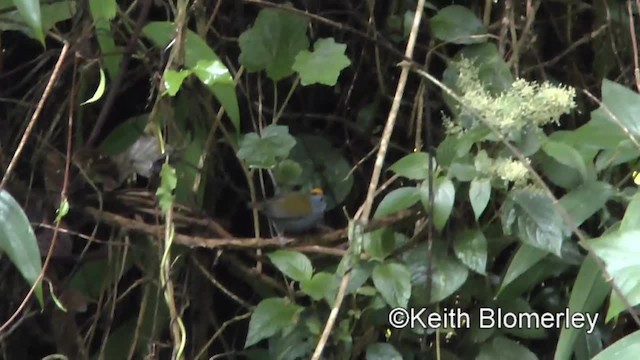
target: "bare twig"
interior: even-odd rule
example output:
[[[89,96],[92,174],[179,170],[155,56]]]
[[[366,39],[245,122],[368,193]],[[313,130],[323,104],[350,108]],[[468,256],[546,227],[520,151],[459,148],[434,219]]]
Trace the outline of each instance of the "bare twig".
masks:
[[[378,185],[390,139],[395,126],[395,122],[400,106],[409,72],[410,68],[404,67],[401,72],[393,102],[386,122],[379,148],[370,182],[366,199],[356,215],[356,220],[366,225],[370,216],[373,205],[374,198]],[[333,306],[311,360],[318,360],[320,357],[333,327],[343,300],[346,288],[350,278],[350,273],[348,270],[343,277]],[[419,0],[416,9],[411,31],[406,45],[404,57],[412,59],[419,28],[424,7],[424,0]]]
[[[0,184],[0,190],[3,189],[10,176],[12,170],[15,166],[31,132],[48,97],[54,84],[59,76],[61,67],[66,57],[70,44],[65,42],[60,55],[47,85],[28,126],[8,167]],[[53,253],[57,232],[60,222],[57,221],[52,240],[50,244],[48,252],[39,275],[35,280],[30,289],[18,307],[8,320],[5,321],[0,327],[1,334],[17,317],[27,304],[34,292],[37,286],[41,283]],[[64,184],[68,181],[68,173],[65,173]]]
[[[52,90],[55,83],[60,75],[61,68],[66,58],[69,47],[69,43],[65,43],[59,56],[51,76],[39,101],[27,127],[15,152],[8,166],[0,183],[0,190],[3,190],[12,172],[16,165],[32,131],[37,121],[46,101],[48,98]]]

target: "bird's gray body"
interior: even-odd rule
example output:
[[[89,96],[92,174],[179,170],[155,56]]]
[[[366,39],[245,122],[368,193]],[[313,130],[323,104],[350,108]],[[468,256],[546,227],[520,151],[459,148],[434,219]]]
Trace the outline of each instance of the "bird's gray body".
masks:
[[[322,220],[326,207],[326,201],[324,195],[311,195],[311,213],[303,217],[295,216],[293,217],[280,215],[276,209],[270,209],[270,204],[266,204],[266,213],[271,214],[270,219],[274,225],[278,234],[291,234],[302,233],[312,229]]]

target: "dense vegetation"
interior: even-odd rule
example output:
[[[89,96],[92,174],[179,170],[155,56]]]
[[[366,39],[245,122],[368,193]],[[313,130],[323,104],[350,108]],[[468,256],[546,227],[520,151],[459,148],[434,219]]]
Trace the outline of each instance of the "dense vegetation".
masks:
[[[5,359],[67,358],[292,359],[637,359],[640,293],[640,175],[640,69],[637,42],[640,2],[628,0],[344,1],[305,0],[282,3],[259,0],[230,1],[0,0],[0,348]],[[246,205],[274,195],[322,187],[328,204],[323,225],[301,236],[277,237],[264,215]],[[482,313],[497,311],[550,319],[548,324],[482,325]],[[422,322],[457,313],[459,322],[394,327],[398,308],[421,310]]]

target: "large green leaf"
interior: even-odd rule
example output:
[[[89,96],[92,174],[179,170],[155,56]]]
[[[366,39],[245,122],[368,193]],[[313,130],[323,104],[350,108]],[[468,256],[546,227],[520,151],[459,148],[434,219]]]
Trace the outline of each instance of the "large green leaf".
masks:
[[[606,79],[602,81],[602,106],[591,113],[591,120],[584,125],[572,132],[569,138],[573,144],[598,149],[615,149],[624,141],[629,141],[631,135],[635,138],[636,142],[640,142],[640,95],[626,87]],[[623,128],[624,128],[630,133],[628,135]],[[616,118],[614,120],[610,114]]]
[[[560,163],[576,170],[582,175],[583,179],[587,179],[587,168],[584,160],[578,151],[566,143],[549,140],[543,144],[542,149],[545,153]]]
[[[407,307],[409,299],[411,295],[411,274],[404,265],[395,263],[384,263],[378,265],[373,269],[372,278],[375,286],[390,307]]]
[[[3,189],[0,192],[0,248],[17,268],[27,282],[31,286],[35,283],[42,269],[42,264],[39,250],[37,240],[34,233],[27,216],[21,207],[9,192]],[[35,286],[35,295],[42,306],[43,304],[43,295],[41,281]]]
[[[469,193],[469,197],[476,220],[480,217],[488,204],[490,198],[491,192],[491,187],[490,180],[486,179],[476,178],[471,181],[470,186]]]
[[[612,287],[606,282],[601,270],[591,255],[585,259],[575,280],[574,286],[572,288],[568,306],[571,313],[588,313],[592,316],[596,313]],[[574,350],[574,345],[580,333],[585,333],[586,329],[582,329],[571,327],[562,327],[554,357],[555,360],[569,360]]]
[[[392,191],[385,196],[378,206],[375,213],[374,218],[378,218],[409,208],[418,202],[421,198],[421,194],[420,189],[413,187],[402,187]]]
[[[638,330],[617,341],[613,344],[596,355],[592,360],[636,360],[640,351],[640,330]]]
[[[250,320],[248,333],[245,344],[245,348],[255,344],[261,340],[268,338],[280,331],[289,328],[294,325],[297,321],[298,316],[303,309],[301,306],[287,302],[284,298],[268,298],[263,300],[258,304],[253,313]]]
[[[48,15],[41,19],[42,32],[45,33],[51,29],[58,22],[70,19],[76,13],[77,5],[75,1],[65,1],[61,2],[48,4],[40,4],[40,12]],[[37,38],[32,27],[25,23],[24,19],[19,10],[11,10],[13,11],[0,12],[0,31],[13,30],[21,31],[32,38]]]
[[[430,21],[431,31],[435,37],[443,41],[459,44],[469,44],[482,42],[486,42],[486,38],[472,36],[486,33],[484,27],[480,20],[469,8],[459,5],[450,5],[440,10]]]
[[[296,281],[307,281],[311,279],[313,271],[313,268],[311,262],[307,256],[299,252],[288,250],[279,250],[268,255],[268,256],[271,261],[283,274]]]
[[[288,127],[279,125],[269,125],[263,129],[262,134],[252,133],[245,134],[240,141],[240,146],[237,153],[238,158],[244,160],[249,167],[262,168],[268,169],[273,167],[277,164],[279,160],[285,159],[296,143],[295,139],[289,134]]]
[[[432,256],[432,284],[431,299],[425,299],[428,266],[427,259],[427,246],[423,244],[402,254],[402,259],[411,274],[411,282],[413,287],[412,294],[412,304],[422,306],[441,301],[451,295],[462,286],[467,279],[468,275],[468,269],[462,264],[452,257],[442,248],[434,244]]]
[[[218,100],[226,112],[236,130],[239,131],[240,121],[239,105],[235,91],[235,84],[231,75],[227,68],[213,50],[207,45],[206,41],[190,30],[186,30],[184,45],[184,65],[192,71],[208,88]],[[155,45],[161,48],[166,47],[175,37],[175,24],[171,22],[150,22],[143,29],[143,33],[154,42]]]
[[[560,256],[563,239],[567,230],[564,225],[563,220],[554,206],[553,201],[549,196],[538,190],[524,189],[512,191],[511,196],[518,210],[517,218],[518,234],[521,241],[538,248]]]
[[[292,66],[292,69],[299,73],[302,85],[306,86],[318,83],[331,86],[335,85],[342,70],[351,64],[350,60],[344,55],[346,48],[346,44],[337,44],[333,38],[325,38],[319,39],[315,42],[313,52],[303,50],[298,53]]]
[[[415,152],[405,156],[389,167],[390,170],[400,176],[415,180],[423,180],[428,178],[428,172],[430,155],[424,152]],[[435,171],[436,166],[435,161],[432,160],[432,170]]]
[[[585,221],[598,211],[602,209],[605,204],[614,193],[614,189],[609,183],[595,181],[583,184],[564,195],[559,201],[559,205],[562,206],[574,222],[576,226],[580,226]]]
[[[433,193],[434,193],[433,208],[434,213],[432,215],[435,228],[439,231],[443,229],[452,211],[455,198],[455,188],[452,181],[450,179],[443,177],[434,180]],[[428,181],[423,181],[420,188],[421,192],[421,200],[424,207],[428,212],[429,208],[429,196]]]
[[[480,274],[485,274],[487,259],[487,241],[483,233],[479,230],[472,231],[468,230],[456,236],[454,242],[454,249],[457,258],[470,269]]]
[[[13,0],[13,2],[22,17],[32,30],[33,34],[32,36],[42,44],[44,45],[44,34],[42,21],[40,4],[39,0]]]
[[[546,251],[537,248],[526,244],[522,244],[512,258],[505,274],[499,290],[500,293],[508,285],[517,278],[528,271],[532,267],[548,255]]]
[[[640,303],[640,284],[638,280],[640,277],[640,243],[638,240],[640,237],[640,230],[633,230],[625,231],[619,230],[614,232],[593,240],[590,240],[590,244],[597,256],[605,262],[607,271],[613,278],[613,282],[615,283],[632,307]],[[615,293],[612,293],[612,297],[607,315],[607,321],[621,312],[625,310],[625,306]]]
[[[306,279],[301,280],[300,285],[301,291],[308,295],[313,299],[317,301],[322,299],[328,292],[335,282],[336,278],[334,274],[324,272],[320,272],[315,274],[312,278]]]
[[[272,80],[277,81],[293,73],[292,67],[296,56],[300,51],[305,50],[309,47],[309,41],[306,34],[307,18],[286,11],[275,9],[262,9],[258,15],[252,27],[241,34],[238,40],[241,51],[239,62],[247,68],[250,72],[266,70],[267,74]]]
[[[640,247],[635,237],[640,233],[640,193],[634,195],[626,210],[625,214],[618,230],[603,236],[592,243],[593,248],[597,255],[605,261],[609,274],[613,276],[613,280],[632,307],[640,302],[640,285],[632,279],[640,275],[640,262],[637,257],[640,255]],[[626,305],[620,298],[616,292],[612,292],[606,319],[607,321],[626,309]]]

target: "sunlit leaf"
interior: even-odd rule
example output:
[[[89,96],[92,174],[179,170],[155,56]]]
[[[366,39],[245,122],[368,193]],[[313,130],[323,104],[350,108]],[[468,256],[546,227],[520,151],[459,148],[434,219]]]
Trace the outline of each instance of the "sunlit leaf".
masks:
[[[278,250],[278,251],[268,254],[268,256],[272,263],[284,274],[292,279],[300,282],[311,279],[313,271],[313,268],[311,262],[307,256],[299,252],[288,250]]]
[[[305,50],[300,51],[295,58],[295,61],[291,68],[299,73],[302,85],[311,85],[317,83],[332,86],[336,84],[339,75],[342,70],[351,64],[350,60],[344,55],[346,48],[346,44],[337,44],[333,38],[324,38],[316,41],[312,52]]]
[[[92,97],[85,101],[79,105],[83,105],[95,102],[98,100],[103,96],[106,85],[106,81],[105,74],[102,68],[99,69],[100,77],[99,82],[95,92],[94,93]]]

